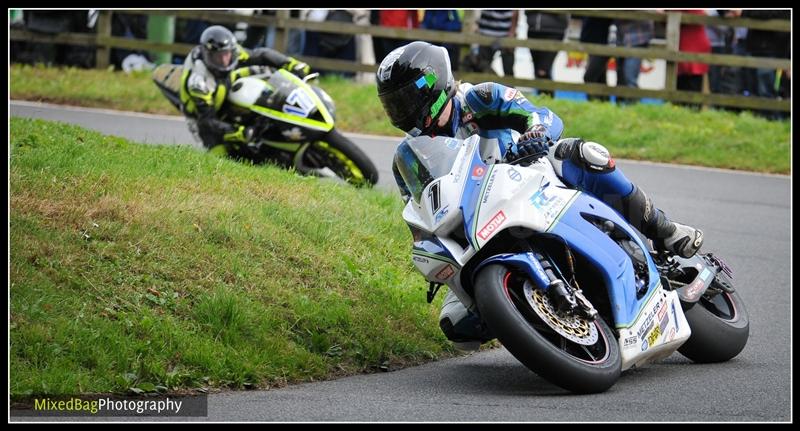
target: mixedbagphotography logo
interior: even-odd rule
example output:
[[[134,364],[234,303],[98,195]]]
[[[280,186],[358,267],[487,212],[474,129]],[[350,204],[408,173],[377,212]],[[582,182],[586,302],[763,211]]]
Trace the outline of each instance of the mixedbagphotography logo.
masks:
[[[119,396],[91,395],[50,397],[45,396],[33,397],[12,403],[11,416],[180,416],[184,417],[193,416],[207,417],[207,394],[194,396],[123,397]]]

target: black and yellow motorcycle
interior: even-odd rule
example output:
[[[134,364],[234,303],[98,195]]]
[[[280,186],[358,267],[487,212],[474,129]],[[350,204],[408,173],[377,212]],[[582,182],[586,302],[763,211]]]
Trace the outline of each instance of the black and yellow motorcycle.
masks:
[[[233,83],[220,112],[220,118],[230,122],[255,127],[255,139],[249,144],[241,145],[232,156],[252,161],[255,164],[269,162],[288,168],[293,167],[302,174],[336,178],[357,186],[372,185],[378,181],[378,171],[370,159],[349,139],[335,129],[335,105],[329,95],[319,87],[308,83],[317,73],[301,79],[285,70],[264,68],[264,73],[238,78]],[[168,100],[179,110],[183,112],[180,96],[182,65],[163,64],[153,71],[153,80]]]

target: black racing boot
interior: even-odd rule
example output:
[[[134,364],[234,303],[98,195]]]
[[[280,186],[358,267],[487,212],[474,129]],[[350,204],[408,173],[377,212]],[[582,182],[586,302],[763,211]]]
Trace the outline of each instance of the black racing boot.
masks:
[[[670,221],[662,211],[654,207],[651,201],[641,189],[634,185],[634,191],[629,195],[623,198],[613,206],[635,227],[647,237],[652,240],[656,249],[669,251],[685,258],[692,257],[701,247],[703,240],[703,234],[701,230],[682,224]]]

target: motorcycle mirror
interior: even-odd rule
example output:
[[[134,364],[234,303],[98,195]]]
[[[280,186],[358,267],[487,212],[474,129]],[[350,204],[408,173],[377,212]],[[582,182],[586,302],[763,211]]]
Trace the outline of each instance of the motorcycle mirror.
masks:
[[[306,82],[311,81],[309,80],[316,79],[319,75],[319,73],[317,72],[313,72],[315,73],[311,73],[303,78],[303,81]]]

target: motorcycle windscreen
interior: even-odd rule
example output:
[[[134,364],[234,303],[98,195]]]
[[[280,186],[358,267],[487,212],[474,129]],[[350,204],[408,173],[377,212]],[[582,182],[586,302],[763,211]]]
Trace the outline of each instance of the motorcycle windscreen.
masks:
[[[398,147],[395,154],[394,161],[400,174],[414,201],[419,204],[422,192],[427,185],[435,179],[449,173],[458,155],[459,141],[453,138],[441,137],[432,138],[425,136],[418,137],[407,137]]]

